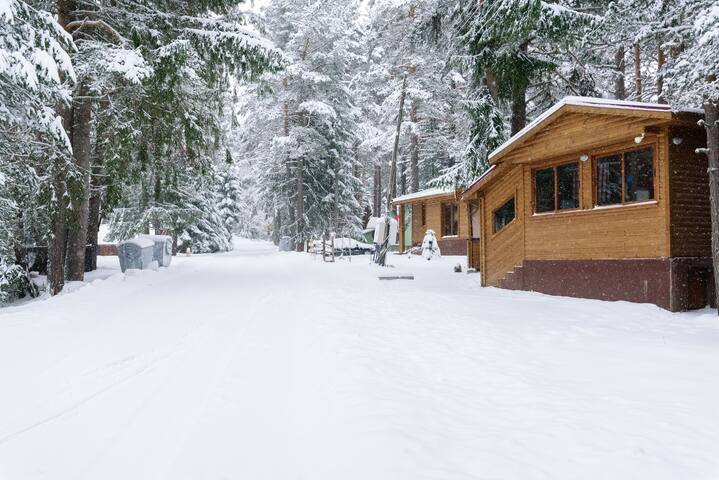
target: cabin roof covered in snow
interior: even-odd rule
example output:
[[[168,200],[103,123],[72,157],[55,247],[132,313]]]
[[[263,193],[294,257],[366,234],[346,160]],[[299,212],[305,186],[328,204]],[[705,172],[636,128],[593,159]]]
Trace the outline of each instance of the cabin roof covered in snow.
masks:
[[[669,105],[587,97],[568,96],[546,111],[490,154],[489,159],[491,164],[495,164],[501,158],[521,145],[532,137],[546,125],[565,113],[572,112],[647,118],[662,120],[670,120],[678,118],[681,114],[702,115],[702,110],[689,108],[677,109]]]
[[[437,188],[428,189],[400,196],[395,198],[392,203],[396,205],[411,203],[418,200],[424,200],[433,198],[454,196],[454,192],[453,190]]]

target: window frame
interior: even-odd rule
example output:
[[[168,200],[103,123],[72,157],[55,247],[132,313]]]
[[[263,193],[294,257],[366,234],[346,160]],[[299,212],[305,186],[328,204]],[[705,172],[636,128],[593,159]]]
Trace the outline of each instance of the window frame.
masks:
[[[500,203],[498,207],[492,210],[492,215],[491,220],[493,236],[495,236],[507,230],[507,228],[514,224],[517,220],[518,215],[517,206],[517,192],[513,192],[511,196],[506,197],[506,199]],[[504,225],[501,229],[497,230],[496,227],[496,213],[507,204],[507,203],[514,199],[514,215],[512,220]]]
[[[531,199],[532,205],[532,211],[534,215],[548,215],[580,211],[583,207],[582,196],[583,187],[581,162],[577,160],[562,160],[564,161],[554,162],[545,166],[532,169],[532,195]],[[578,197],[578,207],[567,209],[558,209],[558,198],[559,194],[558,183],[558,168],[567,165],[576,164],[579,178]],[[554,210],[550,210],[543,212],[537,212],[536,192],[537,194],[536,176],[537,172],[552,169],[554,174]]]
[[[657,154],[658,150],[656,141],[643,145],[636,145],[619,149],[608,150],[592,155],[592,160],[591,164],[592,170],[592,187],[593,204],[594,208],[608,208],[619,207],[627,205],[644,204],[658,201],[658,181]],[[626,168],[625,155],[632,152],[642,150],[650,150],[652,153],[652,174],[653,198],[646,200],[625,201],[626,193],[626,183],[625,172]],[[621,163],[621,202],[604,205],[598,205],[598,191],[599,185],[597,175],[598,161],[603,158],[612,156],[619,156]]]
[[[441,209],[442,233],[442,238],[459,237],[459,205],[455,202],[443,202],[439,204]],[[446,212],[445,207],[451,207],[454,213],[454,220],[453,224],[456,224],[456,232],[451,234],[445,234],[445,230]]]

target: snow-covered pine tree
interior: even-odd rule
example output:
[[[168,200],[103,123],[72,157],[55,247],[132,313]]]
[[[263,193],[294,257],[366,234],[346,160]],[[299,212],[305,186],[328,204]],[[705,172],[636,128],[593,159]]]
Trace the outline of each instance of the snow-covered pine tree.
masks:
[[[398,111],[399,97],[406,76],[406,103],[400,140],[400,158],[397,190],[400,194],[424,188],[447,168],[458,163],[463,154],[469,131],[469,119],[464,112],[463,100],[469,93],[469,74],[459,68],[460,64],[452,62],[449,21],[439,10],[438,0],[426,0],[407,2],[382,0],[372,3],[367,12],[366,29],[364,40],[367,62],[367,69],[356,86],[367,100],[363,103],[366,118],[375,118],[373,128],[364,129],[370,135],[361,143],[368,147],[384,143],[384,149],[374,147],[375,164],[385,163],[390,155]]]
[[[251,160],[254,166],[265,211],[274,218],[275,229],[279,234],[291,236],[299,249],[306,240],[328,230],[343,234],[355,234],[360,228],[361,206],[357,200],[362,181],[357,177],[356,158],[353,151],[358,114],[349,86],[353,68],[358,62],[357,37],[354,26],[357,3],[335,0],[324,2],[276,0],[267,10],[265,18],[267,30],[276,44],[284,52],[286,63],[285,71],[263,78],[263,89],[245,117],[244,131],[263,132],[258,136],[254,133],[254,140],[242,142],[247,148],[239,157]]]
[[[600,20],[597,16],[581,12],[560,2],[548,2],[540,0],[501,0],[485,1],[476,0],[469,2],[464,2],[456,13],[459,20],[458,25],[474,66],[473,70],[478,80],[484,83],[495,100],[510,110],[510,128],[512,135],[522,129],[530,116],[544,110],[558,99],[551,88],[553,82],[541,81],[556,75],[558,67],[574,45],[585,36],[586,31],[596,28]]]
[[[241,193],[240,179],[231,164],[219,169],[217,174],[218,192],[218,202],[217,206],[219,213],[226,228],[229,232],[233,233],[240,230],[243,213],[241,201],[242,191]]]
[[[216,193],[209,182],[190,182],[187,177],[212,175],[215,163],[224,161],[225,135],[222,125],[227,115],[223,107],[233,78],[253,79],[265,69],[277,68],[279,57],[273,47],[248,25],[240,8],[241,0],[213,2],[151,2],[144,6],[132,2],[99,9],[94,17],[110,25],[140,53],[151,74],[141,81],[142,94],[117,96],[103,116],[107,120],[107,126],[119,128],[122,135],[99,135],[106,179],[114,173],[127,180],[107,185],[105,211],[119,206],[118,214],[112,217],[113,231],[119,239],[151,227],[175,236],[192,229],[191,218],[200,223],[206,219],[192,213],[210,200],[187,195],[194,188],[208,188],[197,195]],[[112,122],[113,112],[123,112],[122,121]],[[221,248],[228,248],[229,242],[218,242]]]
[[[0,116],[0,304],[26,291],[35,292],[26,275],[27,262],[26,247],[46,242],[50,237],[47,221],[50,210],[59,211],[58,205],[62,204],[63,192],[53,191],[51,180],[59,171],[66,175],[72,171],[70,142],[56,107],[68,105],[70,101],[68,90],[76,77],[68,54],[74,47],[71,38],[62,30],[49,12],[36,8],[33,3],[20,0],[6,0],[0,3]]]

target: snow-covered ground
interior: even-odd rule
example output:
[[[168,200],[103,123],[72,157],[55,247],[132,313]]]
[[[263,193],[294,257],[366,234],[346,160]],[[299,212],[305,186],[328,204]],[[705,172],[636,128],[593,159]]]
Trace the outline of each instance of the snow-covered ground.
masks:
[[[398,271],[415,273],[415,281],[378,281],[378,270],[362,257],[327,265],[307,254],[279,253],[266,244],[244,241],[233,254],[176,258],[169,271],[106,275],[69,294],[0,311],[0,479],[104,480],[259,479],[357,480],[402,479],[719,479],[719,321],[713,312],[671,314],[652,306],[557,298],[535,294],[478,288],[478,276],[452,273],[456,257],[429,262],[417,258],[391,257]],[[113,257],[102,266],[117,268]]]

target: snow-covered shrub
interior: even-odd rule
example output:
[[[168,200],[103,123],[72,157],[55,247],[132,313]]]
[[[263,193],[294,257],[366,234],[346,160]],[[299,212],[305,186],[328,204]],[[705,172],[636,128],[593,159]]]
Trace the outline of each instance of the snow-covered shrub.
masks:
[[[13,264],[9,264],[0,258],[0,305],[8,303],[14,300],[28,296],[35,297],[39,294],[38,288],[29,278],[26,271],[21,266]]]
[[[437,240],[435,232],[429,228],[426,233],[422,243],[422,255],[425,259],[430,260],[433,258],[441,256],[441,252]]]

